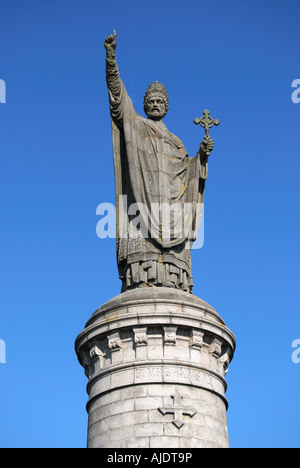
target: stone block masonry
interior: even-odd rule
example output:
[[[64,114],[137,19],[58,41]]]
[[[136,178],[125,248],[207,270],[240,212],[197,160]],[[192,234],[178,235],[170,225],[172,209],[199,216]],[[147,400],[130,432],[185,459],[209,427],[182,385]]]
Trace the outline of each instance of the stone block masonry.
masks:
[[[225,395],[227,385],[224,377],[235,350],[235,338],[216,311],[204,301],[190,294],[168,288],[142,288],[128,291],[114,298],[98,309],[87,323],[83,332],[77,337],[75,345],[77,356],[88,378],[87,390],[89,397],[87,405],[88,417],[88,448],[198,448],[229,447],[229,442],[226,412],[228,404]]]

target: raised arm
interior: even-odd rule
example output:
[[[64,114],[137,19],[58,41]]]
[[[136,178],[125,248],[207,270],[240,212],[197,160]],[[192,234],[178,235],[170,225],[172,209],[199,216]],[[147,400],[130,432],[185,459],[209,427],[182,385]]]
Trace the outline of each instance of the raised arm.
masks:
[[[110,106],[111,114],[112,118],[116,124],[120,127],[123,123],[124,101],[126,100],[131,103],[123,83],[120,78],[116,58],[115,51],[117,44],[117,35],[115,30],[112,35],[110,35],[105,39],[104,46],[106,50],[106,80],[109,93]]]

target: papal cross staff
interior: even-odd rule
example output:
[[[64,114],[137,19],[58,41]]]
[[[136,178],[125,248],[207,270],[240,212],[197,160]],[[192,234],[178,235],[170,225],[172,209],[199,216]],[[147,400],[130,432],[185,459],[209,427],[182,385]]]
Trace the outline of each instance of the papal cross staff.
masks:
[[[205,130],[205,135],[204,139],[207,143],[210,140],[209,129],[214,126],[218,126],[221,122],[217,119],[213,119],[210,115],[210,111],[206,109],[203,113],[203,115],[200,119],[195,117],[194,121],[195,125],[200,124]],[[210,156],[210,151],[206,151],[206,156]]]

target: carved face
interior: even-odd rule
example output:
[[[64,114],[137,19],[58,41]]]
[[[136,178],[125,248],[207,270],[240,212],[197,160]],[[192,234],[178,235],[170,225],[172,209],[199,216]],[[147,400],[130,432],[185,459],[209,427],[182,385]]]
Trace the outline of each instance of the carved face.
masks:
[[[165,116],[167,112],[165,102],[163,98],[163,95],[159,93],[151,93],[147,98],[144,109],[146,114],[149,119],[156,120],[160,120]]]

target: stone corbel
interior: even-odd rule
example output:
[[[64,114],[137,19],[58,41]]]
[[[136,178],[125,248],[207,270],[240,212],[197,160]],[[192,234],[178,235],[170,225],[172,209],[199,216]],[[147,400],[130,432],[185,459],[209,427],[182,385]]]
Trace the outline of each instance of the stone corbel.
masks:
[[[210,353],[214,356],[218,358],[221,354],[222,350],[222,342],[216,338],[215,338],[210,345],[208,349],[209,353]]]
[[[224,376],[228,371],[228,367],[231,360],[231,357],[230,348],[228,347],[225,352],[220,358],[220,362],[223,366]]]
[[[84,350],[83,352],[83,349],[80,353],[81,363],[82,361],[82,366],[84,367],[85,375],[89,378],[91,377],[92,373],[92,360],[88,351]]]
[[[204,333],[196,330],[192,330],[190,338],[190,345],[189,343],[190,348],[201,349],[203,345],[203,341]]]
[[[90,350],[90,356],[92,361],[94,365],[94,372],[96,372],[100,370],[104,367],[104,361],[105,355],[98,346],[94,345]]]
[[[176,345],[176,336],[177,328],[179,327],[164,327],[164,344],[173,346]]]
[[[134,336],[134,342],[136,346],[145,346],[148,344],[147,329],[147,328],[143,327],[145,328],[133,328]]]
[[[81,353],[83,365],[84,367],[86,376],[89,378],[97,371],[104,367],[104,359],[105,355],[97,345],[94,345],[89,351],[85,351]]]
[[[108,336],[108,345],[111,352],[117,351],[121,349],[122,347],[122,341],[120,337],[119,332],[117,332],[113,334]]]

